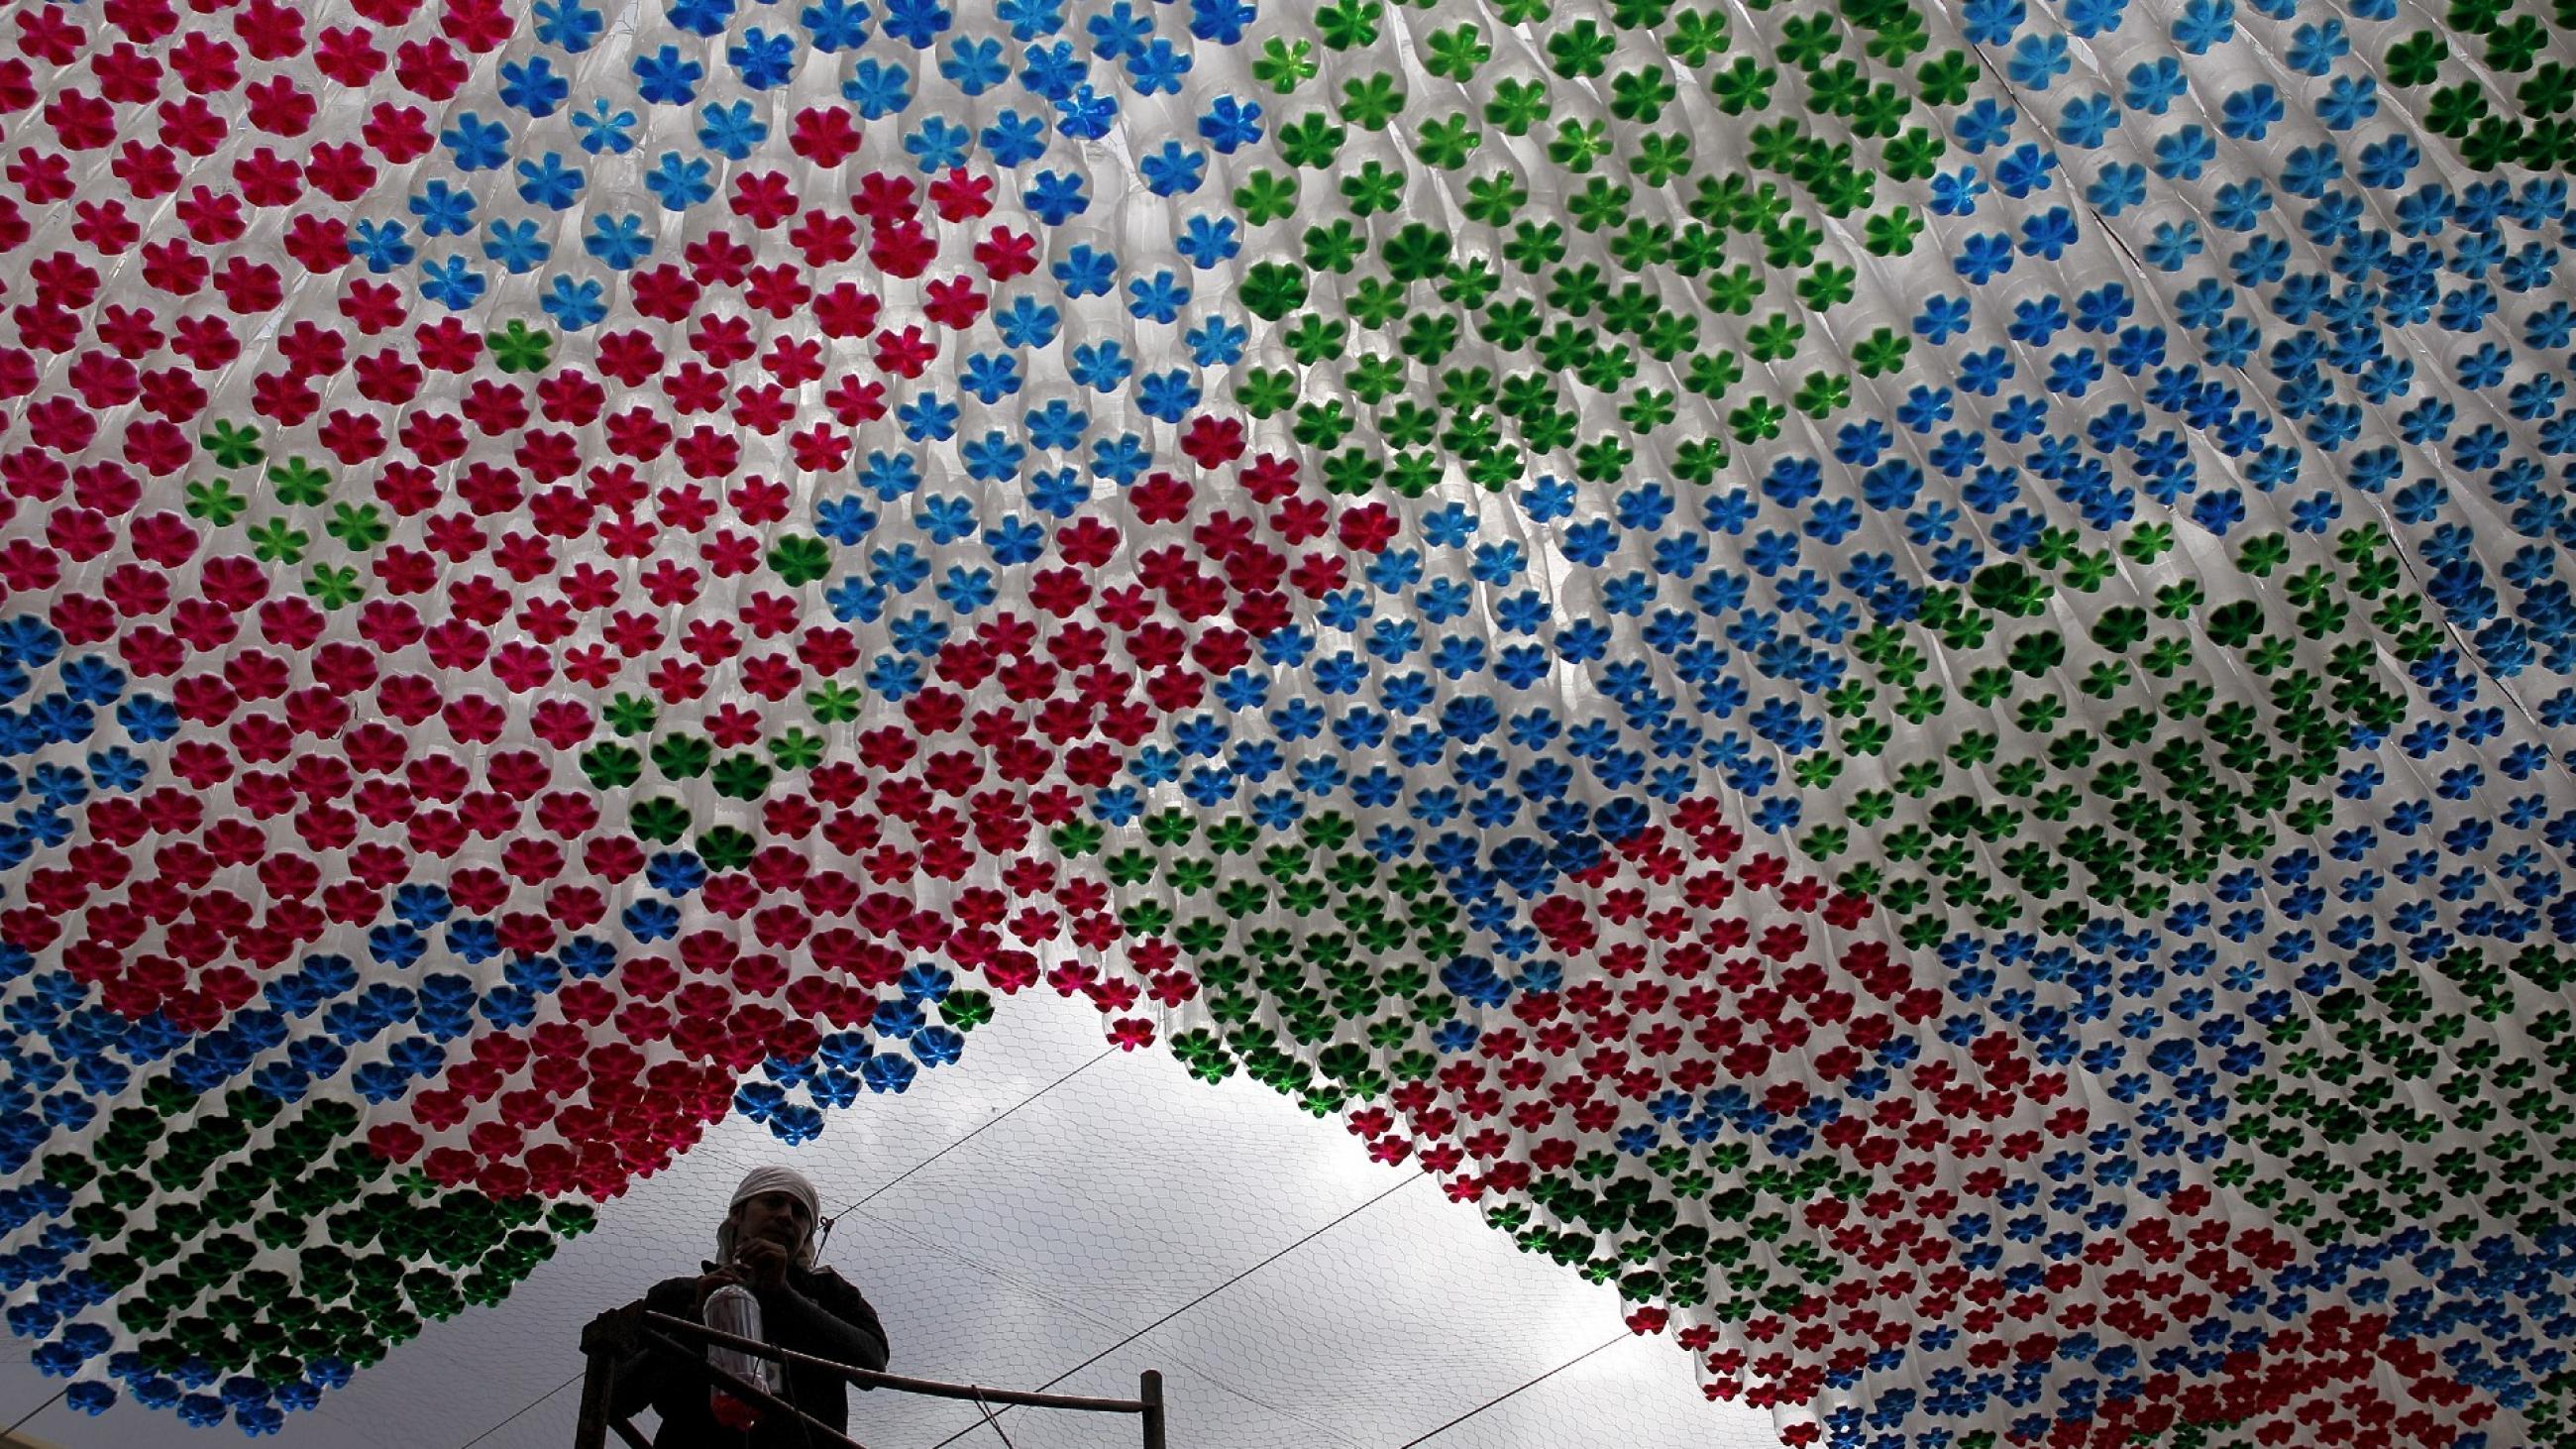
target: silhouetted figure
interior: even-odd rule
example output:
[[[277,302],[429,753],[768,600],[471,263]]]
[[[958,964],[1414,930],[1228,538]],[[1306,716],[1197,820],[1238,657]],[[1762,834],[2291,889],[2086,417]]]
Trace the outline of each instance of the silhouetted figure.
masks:
[[[794,1171],[776,1166],[755,1169],[739,1184],[717,1236],[718,1256],[697,1275],[666,1279],[645,1296],[647,1309],[701,1322],[709,1296],[730,1285],[747,1289],[758,1301],[763,1339],[778,1347],[870,1370],[884,1370],[890,1353],[878,1316],[858,1290],[830,1269],[813,1265],[819,1201],[813,1185]],[[702,1377],[660,1361],[661,1353],[647,1349],[619,1366],[611,1413],[628,1417],[649,1404],[661,1418],[655,1449],[806,1449],[808,1430],[784,1414],[766,1415],[746,1429],[719,1423]],[[839,1431],[847,1428],[846,1383],[827,1372],[790,1365],[777,1396]]]

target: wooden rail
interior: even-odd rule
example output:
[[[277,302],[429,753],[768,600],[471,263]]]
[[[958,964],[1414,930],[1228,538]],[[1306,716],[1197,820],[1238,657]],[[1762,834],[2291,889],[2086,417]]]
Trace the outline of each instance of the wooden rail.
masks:
[[[602,1314],[584,1328],[581,1345],[587,1361],[575,1449],[604,1449],[612,1432],[633,1449],[651,1449],[631,1423],[610,1413],[618,1362],[644,1349],[659,1349],[711,1389],[720,1388],[772,1414],[788,1415],[846,1449],[865,1449],[854,1439],[762,1389],[705,1362],[702,1346],[713,1343],[779,1362],[827,1372],[857,1386],[993,1405],[1139,1415],[1143,1449],[1167,1449],[1165,1409],[1160,1372],[1148,1369],[1140,1375],[1138,1396],[1132,1399],[1047,1394],[943,1382],[882,1373],[827,1360],[716,1330],[703,1324],[646,1309],[640,1302]]]

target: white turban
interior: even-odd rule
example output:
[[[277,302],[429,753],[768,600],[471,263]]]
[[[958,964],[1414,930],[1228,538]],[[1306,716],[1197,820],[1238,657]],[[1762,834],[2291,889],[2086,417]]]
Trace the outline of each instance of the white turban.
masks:
[[[809,1225],[819,1224],[821,1216],[819,1194],[813,1184],[802,1175],[787,1167],[771,1165],[753,1169],[741,1181],[732,1196],[725,1221],[718,1230],[719,1260],[730,1261],[734,1246],[735,1225],[733,1211],[750,1199],[774,1192],[786,1192],[805,1207]],[[815,1234],[809,1230],[798,1254],[799,1265],[810,1267],[815,1249]]]

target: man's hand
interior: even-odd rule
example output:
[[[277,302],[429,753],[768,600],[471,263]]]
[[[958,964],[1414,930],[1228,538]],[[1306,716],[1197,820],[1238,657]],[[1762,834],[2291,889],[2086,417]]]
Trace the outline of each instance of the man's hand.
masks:
[[[702,1315],[708,1298],[721,1287],[743,1285],[746,1280],[738,1269],[730,1266],[703,1275],[695,1281],[695,1303],[697,1311]]]
[[[788,1256],[787,1249],[775,1240],[756,1239],[740,1244],[737,1249],[735,1270],[742,1275],[741,1279],[757,1290],[784,1287]]]

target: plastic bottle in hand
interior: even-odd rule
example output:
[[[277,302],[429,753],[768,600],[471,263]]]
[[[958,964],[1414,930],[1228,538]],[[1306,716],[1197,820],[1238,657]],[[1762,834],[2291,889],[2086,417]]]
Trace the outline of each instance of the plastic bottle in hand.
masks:
[[[759,1301],[747,1288],[729,1284],[707,1295],[703,1320],[709,1328],[739,1337],[765,1342]],[[711,1367],[774,1394],[779,1390],[779,1363],[721,1343],[710,1343],[707,1356]],[[710,1412],[717,1422],[728,1429],[747,1429],[757,1422],[760,1409],[720,1387],[710,1388]]]

